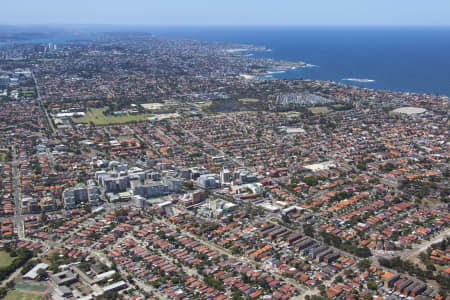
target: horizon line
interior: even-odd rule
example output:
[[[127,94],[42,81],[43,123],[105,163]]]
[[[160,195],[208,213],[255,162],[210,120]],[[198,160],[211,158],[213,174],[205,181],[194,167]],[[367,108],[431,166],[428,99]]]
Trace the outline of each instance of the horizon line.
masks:
[[[434,24],[189,24],[183,23],[175,24],[177,23],[167,24],[125,24],[103,23],[40,23],[18,24],[7,24],[0,23],[0,26],[21,27],[46,26],[51,27],[78,26],[100,26],[106,27],[110,26],[121,27],[179,27],[183,26],[188,27],[349,27],[358,28],[396,27],[425,28],[423,27],[432,28],[430,27],[439,28],[450,27],[450,24],[440,24],[442,25]]]

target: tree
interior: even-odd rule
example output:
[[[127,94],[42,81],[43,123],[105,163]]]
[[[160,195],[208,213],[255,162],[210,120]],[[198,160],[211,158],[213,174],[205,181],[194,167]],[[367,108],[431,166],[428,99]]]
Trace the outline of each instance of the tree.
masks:
[[[303,178],[303,182],[304,182],[310,186],[314,186],[318,184],[318,180],[317,178],[313,176],[311,176]]]
[[[383,173],[387,173],[392,171],[396,169],[395,165],[390,162],[389,162],[384,165],[380,167],[380,169]]]
[[[362,161],[363,162],[359,162],[357,165],[357,167],[358,169],[363,171],[367,169],[367,165],[366,162]]]
[[[235,255],[240,254],[241,251],[240,248],[236,247],[238,246],[233,246],[231,250],[232,254]]]
[[[309,236],[312,237],[314,236],[314,229],[312,225],[310,224],[304,224],[303,226],[303,230],[304,234]]]
[[[288,215],[283,215],[282,217],[282,221],[285,223],[290,223],[291,221]]]
[[[183,182],[182,186],[187,190],[193,190],[194,188],[194,184],[190,181],[187,181]]]
[[[368,247],[365,247],[361,248],[356,248],[353,253],[359,257],[366,258],[371,256],[372,255],[370,249]]]
[[[90,203],[86,203],[88,204],[85,204],[84,209],[85,209],[87,213],[91,213],[92,212],[92,208]]]
[[[223,283],[219,280],[215,278],[208,276],[204,278],[204,282],[209,286],[217,290],[223,290],[224,288]]]
[[[39,269],[37,272],[39,282],[40,281],[41,281],[45,279],[47,275],[46,270],[44,269]]]
[[[371,294],[367,294],[364,298],[364,300],[372,300],[373,299],[373,295]]]
[[[232,299],[235,300],[244,300],[244,299],[241,295],[239,291],[234,291],[232,294]]]
[[[426,266],[427,270],[432,272],[435,271],[436,271],[436,267],[432,264],[431,263],[427,263]]]
[[[344,273],[346,277],[351,279],[351,278],[355,277],[355,275],[352,269],[346,269],[344,272]]]
[[[371,263],[368,259],[364,259],[359,262],[358,263],[358,267],[360,271],[366,270],[370,268]]]
[[[376,282],[374,281],[368,281],[367,283],[367,287],[372,290],[376,290],[377,286]]]
[[[6,288],[0,288],[0,298],[4,299],[2,298],[6,297],[6,295],[8,291],[8,289]]]

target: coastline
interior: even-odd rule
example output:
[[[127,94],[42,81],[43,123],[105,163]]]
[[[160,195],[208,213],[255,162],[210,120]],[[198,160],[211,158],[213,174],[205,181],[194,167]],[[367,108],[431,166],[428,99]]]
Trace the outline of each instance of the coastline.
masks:
[[[285,79],[290,80],[305,79],[351,83],[356,86],[369,87],[378,90],[419,93],[450,95],[450,85],[447,71],[450,67],[446,53],[450,52],[450,30],[446,28],[401,28],[391,31],[381,28],[362,28],[357,30],[350,28],[279,28],[275,27],[263,28],[230,28],[226,27],[198,28],[194,31],[182,27],[162,28],[149,27],[145,31],[164,38],[181,38],[231,45],[230,49],[237,49],[249,44],[266,46],[245,47],[245,51],[251,51],[252,57],[292,61],[305,61],[306,65],[293,69],[284,70],[284,73],[264,74],[276,79]],[[41,42],[64,43],[69,42],[76,37],[67,36],[63,39],[56,35],[54,38],[42,40],[30,40],[18,44]],[[348,48],[350,41],[341,37],[355,36],[352,48]],[[342,80],[347,78],[360,79],[368,78],[375,81],[352,81]],[[418,51],[411,51],[410,42],[419,45]],[[0,43],[0,49],[13,43],[4,41]],[[386,40],[377,40],[381,31]],[[86,40],[94,39],[95,34],[86,36]],[[231,51],[228,55],[238,55],[241,53]],[[414,64],[404,63],[413,60]],[[272,72],[275,67],[266,69]],[[230,38],[230,31],[234,35]]]
[[[372,83],[376,81],[374,79],[370,79],[356,78],[344,78],[341,80],[345,81],[349,81],[363,83]]]

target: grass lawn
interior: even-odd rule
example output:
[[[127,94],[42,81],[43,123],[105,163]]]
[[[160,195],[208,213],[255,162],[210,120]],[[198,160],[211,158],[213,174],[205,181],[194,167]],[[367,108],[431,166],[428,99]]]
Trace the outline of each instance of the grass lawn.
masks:
[[[329,112],[329,111],[328,107],[322,106],[324,107],[311,107],[307,109],[312,112],[314,114],[325,114]]]
[[[203,109],[203,108],[207,108],[211,106],[212,104],[212,102],[207,102],[209,103],[197,104],[198,108],[199,107]]]
[[[10,291],[9,291],[5,298],[2,299],[6,300],[40,300],[44,297],[44,293],[29,292],[14,290]]]
[[[23,283],[17,283],[15,284],[15,288],[16,290],[25,291],[39,292],[43,292],[47,289],[47,285],[43,284],[39,284],[27,283],[21,282]]]
[[[6,162],[7,160],[8,154],[3,152],[0,152],[0,162]]]
[[[8,266],[13,262],[14,258],[9,255],[10,254],[5,251],[0,251],[0,268],[2,268]]]
[[[302,113],[295,111],[290,111],[288,112],[282,112],[281,114],[286,116],[289,117],[299,117],[303,114]]]
[[[210,103],[200,104],[196,105],[204,112],[208,114],[212,114],[216,113],[212,110],[212,102],[208,102]]]
[[[270,218],[269,221],[273,223],[279,223],[281,220],[277,218]]]
[[[133,122],[139,122],[146,121],[148,117],[153,116],[150,114],[128,115],[120,115],[116,116],[110,115],[104,115],[103,112],[107,109],[101,108],[103,109],[89,109],[84,117],[73,118],[74,123],[88,123],[92,122],[96,125],[102,125],[121,124]]]
[[[61,60],[62,59],[38,59],[38,61],[43,62],[49,62]]]
[[[20,91],[19,93],[23,94],[24,95],[33,95],[36,93],[33,91]]]
[[[335,109],[340,109],[344,107],[344,105],[342,104],[337,104],[330,106]]]

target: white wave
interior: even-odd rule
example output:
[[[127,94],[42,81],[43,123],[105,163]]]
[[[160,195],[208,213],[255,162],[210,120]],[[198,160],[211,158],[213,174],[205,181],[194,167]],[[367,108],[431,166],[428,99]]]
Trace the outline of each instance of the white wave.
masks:
[[[353,78],[343,78],[345,79],[341,79],[345,81],[350,81],[364,83],[371,83],[376,81],[372,79]]]

